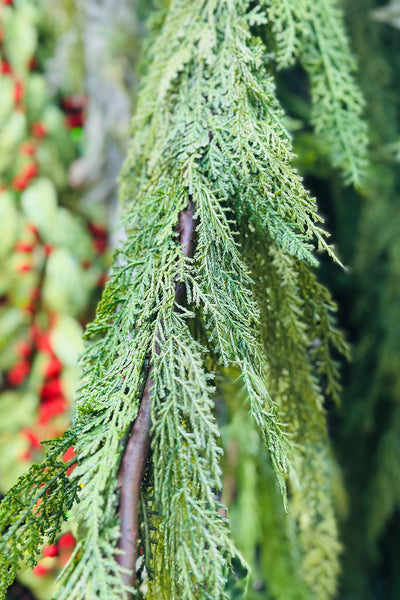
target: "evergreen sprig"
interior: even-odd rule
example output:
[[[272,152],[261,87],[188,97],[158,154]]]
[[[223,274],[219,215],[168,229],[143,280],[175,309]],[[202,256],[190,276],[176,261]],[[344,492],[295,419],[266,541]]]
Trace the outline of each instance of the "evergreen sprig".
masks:
[[[63,462],[61,458],[71,444],[71,437],[67,435],[56,442],[49,442],[50,449],[47,454],[46,465],[40,464],[34,464],[26,475],[22,476],[1,502],[0,519],[0,528],[2,532],[1,545],[6,549],[7,555],[2,552],[0,560],[0,597],[4,598],[8,587],[13,581],[19,568],[23,565],[34,566],[45,543],[52,544],[59,533],[67,512],[72,506],[77,498],[77,485],[65,474],[73,461]]]
[[[332,313],[334,305],[328,291],[318,281],[308,265],[286,254],[274,243],[243,233],[246,260],[256,283],[255,294],[261,310],[261,333],[268,359],[268,379],[270,393],[277,403],[291,441],[288,454],[290,467],[288,475],[289,493],[289,516],[296,534],[290,545],[292,554],[300,553],[296,568],[308,594],[313,598],[328,599],[334,595],[339,567],[340,546],[335,516],[334,498],[334,464],[327,433],[324,403],[325,394],[337,400],[340,389],[336,360],[339,355],[348,356],[348,349],[342,335],[337,329]],[[270,576],[275,586],[280,555],[271,559]],[[282,533],[273,529],[275,535],[282,538]]]
[[[334,166],[342,170],[346,181],[360,186],[365,177],[368,138],[366,121],[362,119],[364,100],[354,80],[355,61],[350,51],[348,40],[343,25],[343,15],[336,0],[323,0],[316,2],[309,0],[300,0],[296,2],[289,0],[265,0],[269,8],[268,13],[276,39],[277,47],[277,63],[279,68],[289,67],[298,58],[310,78],[312,108],[312,120],[316,133],[324,144],[325,151]]]
[[[330,462],[323,405],[321,377],[335,393],[337,370],[330,368],[332,344],[342,350],[343,343],[327,313],[330,300],[309,269],[317,263],[313,246],[334,255],[321,228],[315,200],[310,197],[293,166],[290,136],[285,129],[263,43],[254,36],[254,28],[267,25],[267,11],[247,0],[176,0],[171,3],[157,35],[147,54],[147,66],[133,123],[134,136],[121,179],[126,240],[115,257],[115,265],[92,324],[87,329],[88,344],[82,360],[82,381],[71,431],[77,464],[68,481],[78,489],[79,504],[75,512],[80,534],[73,557],[62,575],[58,600],[106,599],[115,600],[135,594],[145,597],[192,600],[228,598],[227,573],[233,557],[237,556],[218,497],[221,486],[219,433],[215,422],[212,374],[207,357],[210,349],[218,364],[239,370],[254,421],[266,445],[284,500],[287,481],[292,491],[296,532],[301,548],[304,579],[315,598],[331,598],[337,571],[337,541],[329,476]],[[147,465],[151,486],[143,483],[141,546],[145,554],[141,583],[135,590],[121,576],[127,572],[115,561],[120,530],[118,519],[120,464],[147,385],[151,387],[152,407],[151,453]],[[197,224],[194,257],[186,257],[176,227],[188,204],[193,202]],[[5,568],[16,569],[16,557],[7,555],[11,537],[3,543]],[[322,338],[323,352],[311,351],[317,335]],[[176,285],[185,286],[185,300],[177,302]],[[201,340],[196,334],[196,321],[206,333]],[[16,509],[10,496],[7,515]],[[358,148],[349,148],[358,162]],[[314,557],[324,560],[320,569]]]

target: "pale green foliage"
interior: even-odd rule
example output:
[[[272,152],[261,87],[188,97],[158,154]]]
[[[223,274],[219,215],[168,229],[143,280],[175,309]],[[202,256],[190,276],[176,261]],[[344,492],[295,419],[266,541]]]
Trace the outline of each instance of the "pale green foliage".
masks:
[[[83,376],[72,432],[78,465],[69,478],[79,484],[79,541],[73,556],[62,577],[58,600],[118,600],[127,590],[119,580],[120,570],[113,557],[118,536],[118,496],[116,480],[126,438],[137,412],[149,367],[153,381],[152,452],[148,466],[154,498],[145,484],[141,534],[146,573],[139,593],[148,598],[197,600],[229,598],[225,583],[231,560],[236,554],[217,496],[221,487],[219,462],[221,451],[213,411],[214,401],[207,350],[219,364],[239,370],[254,421],[265,444],[284,499],[287,479],[300,490],[293,494],[296,546],[300,548],[302,579],[308,586],[310,597],[320,600],[331,597],[337,570],[337,537],[330,491],[329,454],[321,388],[338,393],[337,374],[330,352],[332,344],[342,352],[344,345],[329,315],[331,299],[309,269],[318,262],[313,253],[314,244],[334,256],[325,239],[315,204],[292,165],[291,142],[265,61],[265,47],[252,34],[253,25],[266,25],[266,14],[246,0],[174,0],[146,57],[146,68],[133,125],[134,137],[121,179],[121,193],[125,209],[126,241],[116,257],[113,273],[98,308],[96,319],[86,332],[90,342],[82,360]],[[194,258],[185,261],[174,228],[191,199],[194,203],[198,222]],[[176,282],[185,283],[187,307],[175,306]],[[320,446],[323,454],[314,457],[313,444]],[[311,351],[317,335],[321,346]],[[204,335],[195,335],[197,323]]]
[[[332,461],[326,429],[322,389],[336,399],[340,390],[337,368],[331,352],[348,353],[342,337],[335,327],[331,311],[335,308],[327,290],[317,282],[309,267],[284,254],[278,246],[259,241],[253,236],[245,236],[246,255],[257,283],[256,292],[261,308],[262,335],[269,358],[269,385],[272,396],[278,402],[292,442],[289,453],[291,468],[289,472],[289,513],[294,520],[300,551],[300,572],[312,598],[320,600],[331,598],[335,591],[339,568],[338,557],[340,549],[335,518]]]
[[[299,483],[293,482],[291,502],[291,514],[297,524],[299,540],[303,555],[301,565],[305,580],[311,592],[313,598],[320,600],[332,598],[336,591],[339,568],[339,554],[341,547],[337,537],[338,533],[332,497],[332,458],[329,453],[327,438],[317,431],[304,428],[299,444],[304,444],[304,450],[300,450],[293,463]],[[313,443],[305,442],[308,437],[314,438]]]
[[[271,597],[289,600],[309,600],[310,592],[305,582],[301,562],[301,550],[291,513],[285,513],[273,471],[252,422],[246,418],[245,412],[239,404],[243,390],[238,391],[230,382],[224,384],[223,396],[230,408],[231,421],[222,430],[225,453],[223,463],[224,483],[223,501],[228,504],[234,539],[240,550],[250,565],[253,581],[266,581]]]
[[[264,0],[269,7],[268,13],[277,42],[277,65],[282,68],[290,65],[298,58],[310,77],[312,112],[312,122],[318,135],[325,145],[325,151],[334,166],[342,169],[346,180],[359,185],[365,177],[367,139],[366,124],[362,117],[364,103],[361,94],[354,81],[353,76],[355,65],[342,22],[343,16],[336,0]]]
[[[203,349],[193,340],[187,327],[186,319],[174,313],[170,315],[160,312],[159,333],[164,351],[155,358],[153,375],[154,387],[154,408],[153,453],[152,460],[154,467],[155,497],[159,499],[161,518],[154,520],[159,532],[154,536],[155,546],[152,564],[157,576],[153,582],[149,582],[150,598],[180,598],[184,589],[186,598],[197,598],[201,589],[205,599],[228,597],[224,593],[227,567],[230,558],[237,553],[229,537],[229,530],[226,519],[221,514],[214,493],[221,488],[219,460],[221,452],[217,445],[219,433],[213,415],[213,404],[208,376],[204,371],[202,356]]]

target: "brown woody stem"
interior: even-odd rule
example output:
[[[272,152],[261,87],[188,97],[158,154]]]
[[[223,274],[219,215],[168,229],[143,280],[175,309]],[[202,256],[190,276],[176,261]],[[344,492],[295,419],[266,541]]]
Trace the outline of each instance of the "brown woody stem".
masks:
[[[124,552],[116,558],[122,567],[131,571],[131,574],[122,574],[123,582],[128,585],[133,586],[136,580],[136,565],[139,527],[138,516],[140,489],[150,445],[151,414],[152,400],[151,390],[153,383],[151,375],[153,367],[150,367],[147,378],[138,414],[131,431],[125,450],[118,477],[118,483],[120,487],[120,503],[119,507],[120,523],[120,536],[118,547]],[[194,218],[194,202],[190,200],[187,208],[180,212],[176,231],[180,236],[180,241],[184,257],[189,259],[193,254],[194,241],[197,222]],[[177,281],[175,287],[175,305],[181,305],[185,297],[185,286],[183,282]],[[129,595],[128,600],[133,596]]]

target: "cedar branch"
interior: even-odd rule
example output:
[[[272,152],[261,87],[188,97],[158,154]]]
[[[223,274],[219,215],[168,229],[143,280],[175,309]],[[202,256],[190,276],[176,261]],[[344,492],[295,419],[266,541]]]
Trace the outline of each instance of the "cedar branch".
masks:
[[[123,552],[117,559],[120,565],[132,573],[122,575],[125,584],[133,586],[136,580],[136,569],[138,534],[139,525],[138,516],[140,489],[150,445],[151,416],[152,398],[151,390],[153,383],[151,375],[153,367],[150,366],[138,414],[131,431],[125,450],[118,477],[118,482],[120,486],[120,503],[119,507],[120,521],[120,537],[118,546]],[[176,231],[180,236],[180,241],[184,258],[190,258],[193,254],[194,241],[197,222],[194,218],[194,203],[191,199],[186,209],[180,212]],[[177,280],[175,288],[175,307],[183,303],[185,296],[185,284]],[[128,600],[132,597],[129,593]]]

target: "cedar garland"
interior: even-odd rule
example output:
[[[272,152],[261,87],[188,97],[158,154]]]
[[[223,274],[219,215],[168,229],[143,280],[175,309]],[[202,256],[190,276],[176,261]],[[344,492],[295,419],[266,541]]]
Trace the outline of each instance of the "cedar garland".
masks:
[[[134,586],[136,579],[136,565],[139,523],[138,517],[140,490],[150,444],[151,416],[152,403],[151,390],[153,383],[151,376],[152,368],[150,366],[138,414],[131,431],[124,453],[118,477],[118,484],[120,488],[120,501],[119,505],[120,527],[121,532],[118,547],[124,554],[118,554],[118,561],[121,567],[130,570],[132,574],[122,573],[124,584]],[[193,252],[196,224],[196,220],[194,216],[194,202],[190,200],[188,207],[180,213],[176,230],[180,237],[180,243],[184,258],[192,258]],[[180,306],[184,301],[185,287],[183,282],[176,281],[175,306]]]

